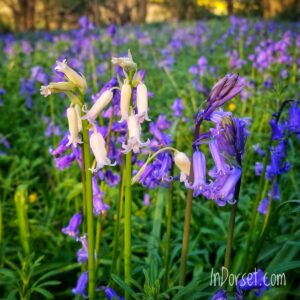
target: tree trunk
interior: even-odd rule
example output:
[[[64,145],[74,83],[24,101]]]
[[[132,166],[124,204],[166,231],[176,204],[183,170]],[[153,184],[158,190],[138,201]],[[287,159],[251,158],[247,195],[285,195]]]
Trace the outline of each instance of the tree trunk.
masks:
[[[233,0],[227,0],[227,10],[229,15],[232,15],[233,13]]]
[[[28,0],[27,3],[28,3],[27,10],[27,30],[32,31],[35,29],[35,0]]]

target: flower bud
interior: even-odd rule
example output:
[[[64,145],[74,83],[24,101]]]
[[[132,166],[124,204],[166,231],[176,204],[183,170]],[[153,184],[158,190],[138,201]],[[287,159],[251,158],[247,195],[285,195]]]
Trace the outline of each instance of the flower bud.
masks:
[[[82,117],[82,121],[83,120],[87,119],[90,123],[93,123],[99,114],[104,108],[105,106],[109,104],[113,97],[113,93],[111,90],[107,90],[102,93],[102,94],[96,101],[89,111],[87,112],[85,116]]]
[[[78,135],[79,133],[78,123],[78,119],[76,109],[73,107],[69,107],[67,110],[67,115],[69,127],[69,133],[70,135],[68,137],[69,141],[67,145],[68,146],[72,144],[75,148],[77,144],[78,143],[83,143]]]
[[[180,180],[181,182],[186,180],[190,173],[190,168],[191,164],[189,159],[185,153],[183,152],[176,152],[174,156],[174,161],[176,165],[179,169],[181,173],[180,178]]]
[[[133,60],[130,50],[128,50],[128,57],[112,57],[112,63],[118,65],[124,69],[128,71],[131,70],[135,70],[137,67],[136,63]]]
[[[42,94],[45,98],[46,97],[52,94],[56,93],[73,92],[75,89],[75,85],[71,82],[52,82],[48,84],[50,85],[45,86],[41,86],[40,90],[41,96]]]
[[[147,88],[145,84],[141,82],[140,82],[137,87],[137,104],[138,114],[140,118],[142,118],[141,122],[142,121],[147,120],[147,121],[151,121],[148,116],[148,97]]]
[[[66,59],[64,59],[63,62],[57,61],[56,64],[55,70],[59,72],[61,72],[66,76],[69,81],[73,83],[76,87],[78,87],[82,94],[84,94],[87,88],[87,84],[85,78],[79,74],[67,65]]]
[[[132,92],[131,87],[128,83],[125,82],[122,86],[121,91],[120,109],[121,115],[121,120],[118,122],[123,122],[123,121],[127,120],[128,116],[129,107],[130,103],[131,95]]]

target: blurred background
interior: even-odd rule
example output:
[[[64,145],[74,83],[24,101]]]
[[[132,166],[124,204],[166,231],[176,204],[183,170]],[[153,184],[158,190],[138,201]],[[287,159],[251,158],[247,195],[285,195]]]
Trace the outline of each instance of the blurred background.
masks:
[[[219,18],[232,14],[243,16],[262,17],[266,19],[276,19],[292,21],[296,21],[300,20],[300,0],[0,0],[0,32],[22,32],[38,30],[56,30],[77,28],[78,20],[83,14],[89,17],[95,25],[107,24],[112,22],[121,25],[128,23],[151,23],[167,21]]]

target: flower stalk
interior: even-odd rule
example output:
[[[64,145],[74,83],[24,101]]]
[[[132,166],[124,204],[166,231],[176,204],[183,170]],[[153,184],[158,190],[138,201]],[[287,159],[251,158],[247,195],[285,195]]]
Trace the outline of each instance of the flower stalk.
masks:
[[[83,157],[84,165],[83,163],[84,173],[83,171],[84,179],[84,191],[86,207],[87,226],[88,246],[88,282],[89,300],[95,300],[95,266],[94,245],[95,247],[94,240],[94,226],[93,203],[92,180],[92,174],[89,169],[92,163],[91,160],[89,141],[89,126],[87,121],[83,120],[82,124],[83,146]]]

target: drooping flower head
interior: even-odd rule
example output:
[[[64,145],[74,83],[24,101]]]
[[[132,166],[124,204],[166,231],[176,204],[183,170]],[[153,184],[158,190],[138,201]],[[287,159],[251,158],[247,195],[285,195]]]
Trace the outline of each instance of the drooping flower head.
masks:
[[[76,286],[72,289],[72,293],[76,295],[78,294],[84,297],[84,298],[88,298],[88,297],[85,292],[87,286],[88,280],[88,271],[87,271],[83,273],[79,276]]]
[[[65,234],[75,238],[79,235],[79,228],[78,228],[81,224],[82,220],[82,216],[81,213],[78,213],[74,214],[70,220],[70,221],[67,227],[62,228],[62,232]]]
[[[149,140],[145,142],[145,143],[141,141],[141,127],[139,121],[139,119],[137,115],[132,114],[128,117],[127,121],[128,131],[129,131],[127,144],[123,143],[122,145],[123,151],[123,153],[127,154],[131,150],[135,153],[139,153],[141,147],[144,147],[148,145],[150,141]]]
[[[265,276],[264,272],[260,269],[258,269],[258,270],[254,272],[249,274],[247,277],[240,279],[237,283],[237,293],[241,295],[242,295],[244,291],[256,290],[255,294],[258,298],[263,292],[264,291],[269,289],[269,281],[268,277]]]

